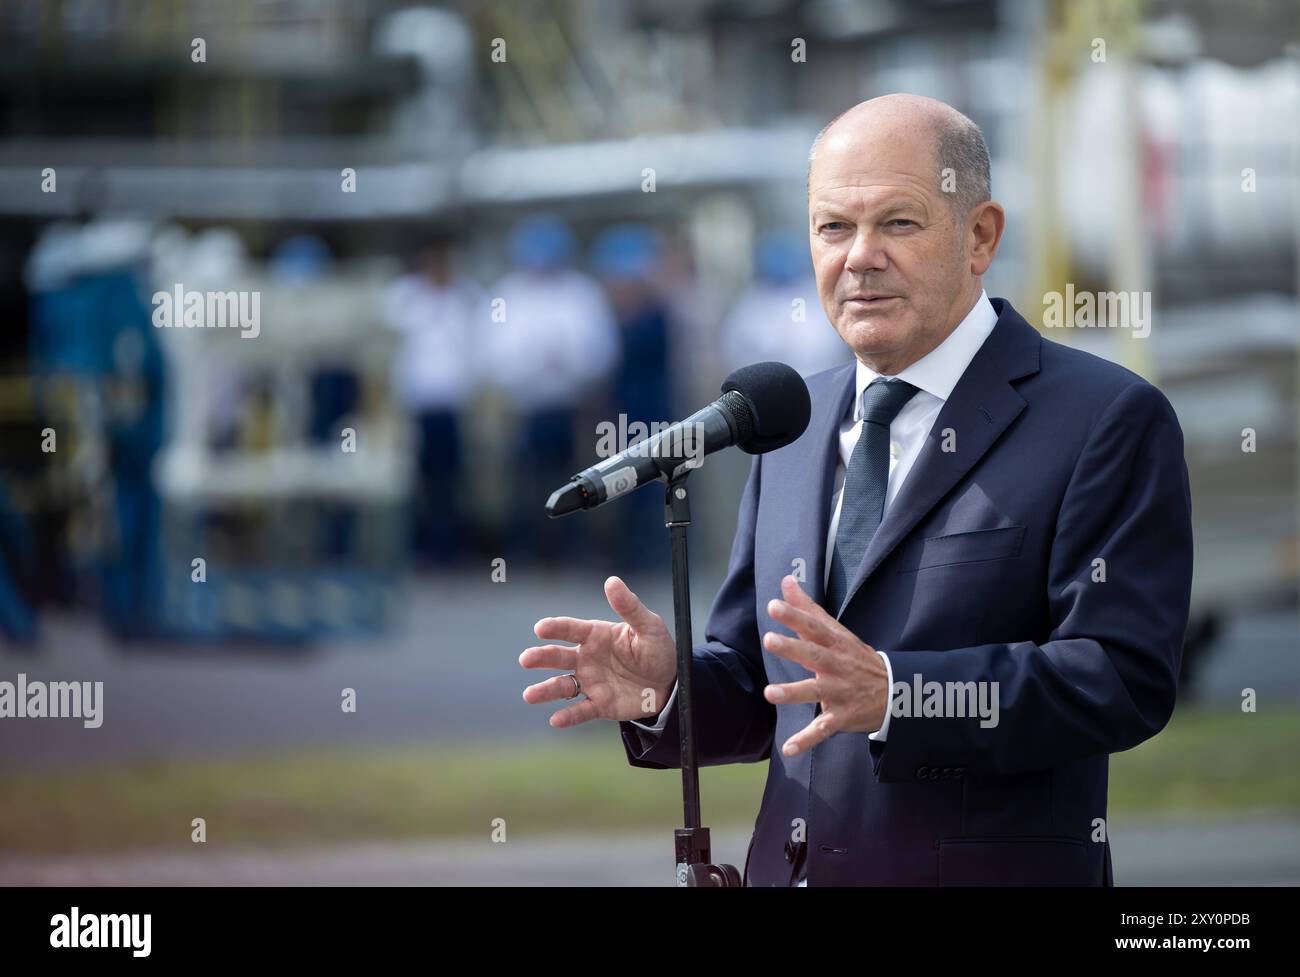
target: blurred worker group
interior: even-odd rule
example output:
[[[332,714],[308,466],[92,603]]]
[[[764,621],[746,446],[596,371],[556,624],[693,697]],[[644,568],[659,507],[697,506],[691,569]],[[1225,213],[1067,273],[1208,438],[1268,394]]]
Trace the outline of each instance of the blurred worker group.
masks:
[[[617,430],[674,422],[699,405],[687,402],[694,388],[682,346],[699,347],[687,333],[698,325],[680,300],[689,290],[669,270],[662,236],[642,223],[617,223],[594,234],[584,251],[571,227],[553,214],[535,214],[514,225],[508,243],[509,268],[497,282],[480,283],[467,267],[453,234],[427,235],[413,251],[410,271],[392,285],[386,310],[388,321],[403,337],[396,368],[397,387],[419,433],[414,539],[419,562],[437,567],[487,552],[528,563],[572,561],[598,552],[627,568],[660,565],[668,552],[654,531],[662,526],[662,494],[649,489],[631,495],[596,523],[608,532],[592,532],[589,518],[547,520],[541,507],[550,493],[597,459],[598,424],[607,423]],[[840,363],[849,355],[817,305],[805,243],[795,235],[772,233],[759,239],[753,281],[718,328],[708,364],[726,370],[768,358],[788,362],[806,374]],[[469,431],[486,398],[504,408],[503,436],[495,445],[506,460],[477,457]],[[491,472],[508,481],[505,510],[492,526],[475,497]]]
[[[806,375],[846,360],[849,353],[821,312],[803,237],[774,231],[756,239],[751,273],[731,281],[701,280],[665,231],[633,221],[577,229],[553,213],[520,218],[502,239],[471,235],[448,223],[407,233],[401,262],[393,256],[401,229],[367,256],[338,257],[327,238],[303,230],[262,246],[262,259],[236,229],[102,219],[51,224],[38,236],[26,265],[31,410],[0,489],[0,632],[19,641],[35,641],[38,609],[49,602],[98,608],[108,630],[125,641],[167,635],[294,638],[379,627],[385,596],[408,566],[431,570],[483,566],[498,557],[526,566],[603,562],[624,572],[667,565],[662,492],[647,488],[593,514],[550,520],[543,513],[548,496],[610,447],[609,431],[621,433],[615,451],[711,401],[727,372],[760,360],[784,360]],[[257,321],[240,330],[160,328],[158,302],[183,294],[256,300]]]

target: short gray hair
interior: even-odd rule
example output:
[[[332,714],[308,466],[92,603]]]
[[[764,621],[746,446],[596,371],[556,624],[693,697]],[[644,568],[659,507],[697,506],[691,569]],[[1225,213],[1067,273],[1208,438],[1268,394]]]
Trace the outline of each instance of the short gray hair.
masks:
[[[953,173],[955,189],[948,194],[953,211],[957,216],[965,218],[977,205],[992,198],[990,155],[982,131],[974,122],[963,114],[954,112],[956,119],[945,119],[939,124],[935,152],[939,170],[939,188],[943,191],[948,171]],[[841,112],[821,129],[812,142],[809,153],[809,174],[819,146],[824,136],[846,112]]]
[[[955,119],[941,123],[936,150],[936,155],[940,170],[940,187],[943,188],[948,170],[954,174],[955,188],[951,195],[954,212],[960,217],[965,217],[978,205],[992,198],[990,153],[981,130],[973,121],[962,114]]]

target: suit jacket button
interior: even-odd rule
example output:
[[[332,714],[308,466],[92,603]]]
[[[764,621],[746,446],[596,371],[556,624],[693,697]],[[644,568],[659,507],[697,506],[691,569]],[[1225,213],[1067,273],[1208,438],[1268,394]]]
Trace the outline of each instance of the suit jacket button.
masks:
[[[927,779],[929,772],[929,767],[921,766],[916,769],[916,778],[922,780]]]

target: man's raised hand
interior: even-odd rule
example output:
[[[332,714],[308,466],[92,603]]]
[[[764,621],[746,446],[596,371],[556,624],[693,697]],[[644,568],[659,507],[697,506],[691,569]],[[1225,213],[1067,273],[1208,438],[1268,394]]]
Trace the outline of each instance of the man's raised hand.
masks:
[[[889,699],[888,672],[879,655],[804,592],[794,577],[787,575],[782,581],[783,600],[772,600],[767,607],[772,619],[797,633],[795,638],[769,631],[764,637],[764,647],[773,654],[793,661],[813,673],[813,677],[794,682],[768,685],[763,692],[768,702],[778,704],[822,702],[822,711],[807,727],[790,737],[783,746],[783,754],[790,756],[805,752],[837,732],[876,732],[882,725]]]
[[[560,617],[543,618],[536,623],[534,633],[543,640],[568,642],[572,645],[546,644],[525,649],[518,660],[523,668],[557,669],[576,674],[584,697],[550,716],[550,726],[564,729],[594,719],[624,720],[645,718],[661,710],[676,678],[676,650],[674,640],[660,616],[647,608],[618,576],[613,576],[604,581],[605,596],[612,610],[622,619],[618,622]],[[569,675],[559,675],[527,687],[523,693],[524,701],[534,704],[567,699],[573,694],[574,684]]]

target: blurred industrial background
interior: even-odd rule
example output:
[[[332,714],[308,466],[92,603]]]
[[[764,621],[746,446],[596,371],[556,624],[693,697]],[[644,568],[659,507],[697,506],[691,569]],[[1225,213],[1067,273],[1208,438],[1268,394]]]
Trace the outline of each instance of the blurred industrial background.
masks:
[[[548,523],[541,508],[549,491],[594,460],[600,423],[673,421],[708,401],[734,366],[777,358],[809,374],[850,357],[820,309],[808,259],[804,180],[812,135],[853,102],[897,90],[935,96],[971,115],[987,136],[1008,233],[985,285],[1038,323],[1049,291],[1151,292],[1150,335],[1114,328],[1045,331],[1138,370],[1167,392],[1184,427],[1195,518],[1195,581],[1180,708],[1159,738],[1112,760],[1112,838],[1118,883],[1300,883],[1300,507],[1297,503],[1300,345],[1300,5],[1293,0],[1078,0],[547,0],[421,4],[372,0],[0,0],[0,680],[104,681],[104,722],[0,719],[0,881],[670,882],[679,776],[629,769],[611,725],[560,734],[523,701],[518,655],[544,615],[608,616],[599,584],[618,572],[661,614],[671,609],[661,494],[652,487],[596,514]],[[724,570],[747,459],[735,451],[697,472],[692,547],[697,632]],[[740,859],[762,790],[764,765],[703,771],[704,814],[724,861]],[[186,328],[185,293],[232,295],[230,329]]]

